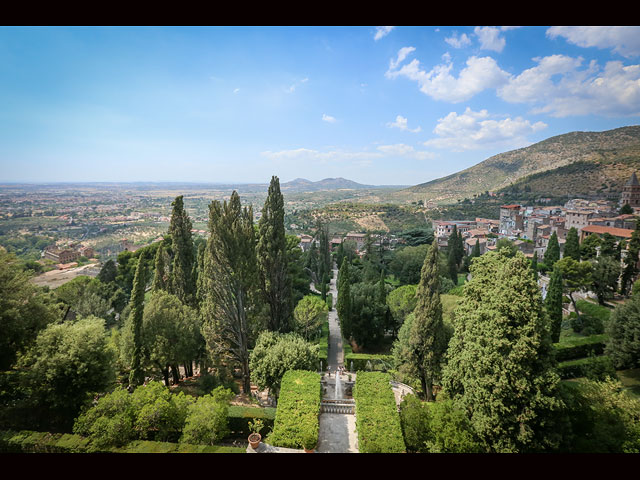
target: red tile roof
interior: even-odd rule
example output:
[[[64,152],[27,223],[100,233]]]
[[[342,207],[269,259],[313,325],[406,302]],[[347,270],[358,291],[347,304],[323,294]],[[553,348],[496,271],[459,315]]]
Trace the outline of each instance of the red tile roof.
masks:
[[[623,229],[619,228],[602,226],[598,225],[590,225],[582,228],[582,232],[601,234],[608,233],[614,236],[624,238],[631,238],[633,230],[629,229]]]

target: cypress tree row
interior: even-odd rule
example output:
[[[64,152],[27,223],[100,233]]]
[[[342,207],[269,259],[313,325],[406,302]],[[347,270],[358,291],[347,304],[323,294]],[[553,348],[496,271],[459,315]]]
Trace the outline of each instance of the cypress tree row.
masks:
[[[128,321],[130,322],[133,333],[133,357],[131,362],[132,366],[129,381],[130,386],[136,386],[144,384],[144,371],[142,365],[143,347],[142,332],[142,328],[144,308],[144,301],[146,282],[146,270],[143,256],[141,254],[136,268],[131,298],[130,303],[131,309]]]
[[[256,250],[262,293],[270,312],[268,328],[273,331],[285,332],[289,330],[291,317],[293,310],[291,280],[288,274],[288,266],[287,247],[284,222],[284,201],[282,196],[278,177],[273,176],[269,187],[268,194],[262,210],[262,215],[258,223],[259,238]]]
[[[447,341],[442,316],[442,305],[440,299],[440,283],[438,271],[438,253],[437,240],[434,240],[426,256],[421,272],[421,279],[416,291],[417,302],[408,341],[411,360],[417,370],[425,396],[428,401],[433,400],[433,384],[439,379],[444,355],[447,348]]]
[[[186,305],[194,306],[195,298],[195,286],[193,280],[193,264],[194,262],[192,232],[192,224],[184,208],[183,201],[183,196],[178,196],[172,204],[173,208],[169,229],[169,233],[172,241],[173,261],[168,284],[169,292],[177,296]]]

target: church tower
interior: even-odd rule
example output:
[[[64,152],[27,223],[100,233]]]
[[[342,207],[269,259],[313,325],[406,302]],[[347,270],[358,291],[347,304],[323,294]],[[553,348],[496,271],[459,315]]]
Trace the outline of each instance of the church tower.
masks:
[[[640,183],[637,178],[635,172],[634,172],[623,188],[621,199],[621,205],[628,204],[635,209],[636,208],[640,208]]]

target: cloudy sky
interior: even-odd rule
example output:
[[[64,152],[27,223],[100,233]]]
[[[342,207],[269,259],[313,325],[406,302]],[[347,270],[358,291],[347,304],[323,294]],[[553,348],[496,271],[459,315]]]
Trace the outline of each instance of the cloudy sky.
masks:
[[[417,184],[464,169],[491,156],[572,131],[600,131],[640,123],[640,27],[371,27],[165,28],[0,28],[0,182],[92,181],[157,181],[268,182],[272,174],[285,182],[301,176],[313,180],[342,176],[365,184]]]

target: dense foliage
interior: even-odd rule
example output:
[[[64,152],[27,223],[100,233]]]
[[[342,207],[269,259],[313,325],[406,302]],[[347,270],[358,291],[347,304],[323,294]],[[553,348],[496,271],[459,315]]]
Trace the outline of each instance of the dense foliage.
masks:
[[[266,440],[271,445],[289,448],[302,448],[304,439],[311,437],[318,441],[319,423],[318,417],[320,410],[321,392],[320,375],[314,372],[295,370],[288,370],[282,378],[280,395],[273,430]]]
[[[406,449],[402,434],[399,416],[396,407],[394,395],[389,382],[390,378],[389,374],[380,372],[365,372],[359,371],[357,375],[353,393],[356,404],[356,427],[358,435],[358,444],[360,453],[403,453]]]

